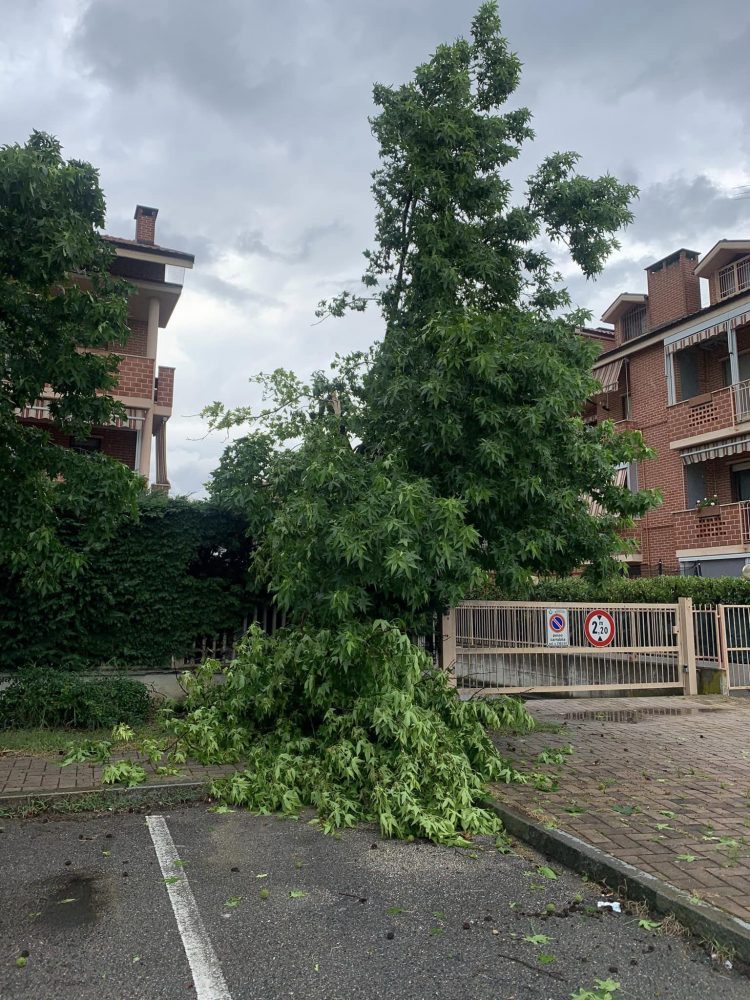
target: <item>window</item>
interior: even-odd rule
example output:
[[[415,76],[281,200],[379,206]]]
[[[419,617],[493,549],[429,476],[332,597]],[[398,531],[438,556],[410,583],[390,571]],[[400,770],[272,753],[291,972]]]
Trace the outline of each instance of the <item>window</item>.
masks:
[[[75,451],[80,453],[101,452],[102,448],[102,439],[99,437],[90,437],[86,438],[71,438],[70,444],[70,448]]]
[[[646,332],[646,319],[647,311],[645,306],[634,309],[627,313],[622,320],[622,334],[624,342],[635,338]]]
[[[739,378],[740,382],[750,381],[750,352],[743,352],[738,356]],[[732,384],[730,359],[728,357],[723,360],[723,384],[726,387]]]
[[[707,492],[705,478],[705,466],[701,463],[686,465],[684,469],[685,493],[686,509],[691,509],[695,507],[699,501],[703,499],[707,496]]]
[[[637,462],[625,464],[616,467],[615,485],[620,486],[625,486],[630,492],[634,493],[638,492],[638,471]]]

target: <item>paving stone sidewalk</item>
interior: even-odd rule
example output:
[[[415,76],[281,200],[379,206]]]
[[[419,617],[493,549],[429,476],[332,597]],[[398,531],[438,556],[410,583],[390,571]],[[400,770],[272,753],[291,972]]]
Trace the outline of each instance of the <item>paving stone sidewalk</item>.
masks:
[[[494,786],[497,800],[533,819],[568,832],[611,855],[750,922],[750,699],[711,697],[646,697],[642,698],[585,698],[530,701],[527,705],[538,722],[562,726],[560,733],[542,729],[521,737],[497,737],[498,748],[522,770],[543,773],[555,781],[552,791],[542,791],[533,784]],[[558,750],[570,743],[574,750],[562,765],[540,763],[537,756],[548,748]]]
[[[85,764],[74,764],[63,768],[58,761],[40,756],[24,756],[8,753],[0,755],[0,796],[72,791],[100,790],[102,767]],[[148,774],[147,785],[172,785],[198,781],[207,782],[212,778],[233,772],[237,768],[230,766],[203,766],[193,763],[180,767],[178,776],[155,775],[153,767],[146,762],[141,761]]]

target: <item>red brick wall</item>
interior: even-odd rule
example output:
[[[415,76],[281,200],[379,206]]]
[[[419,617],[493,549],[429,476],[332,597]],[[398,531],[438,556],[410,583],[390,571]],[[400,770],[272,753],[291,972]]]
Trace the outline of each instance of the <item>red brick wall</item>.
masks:
[[[713,393],[697,396],[668,408],[668,418],[671,440],[678,440],[708,432],[733,427],[732,391],[728,388]]]
[[[106,427],[106,428],[93,428],[90,436],[102,439],[102,452],[120,461],[131,469],[135,469],[136,449],[136,431],[125,428]],[[51,440],[56,444],[65,447],[70,447],[73,441],[72,437],[56,428],[49,428]],[[45,426],[38,423],[34,422],[36,426]]]
[[[642,431],[646,444],[657,452],[655,459],[641,463],[638,470],[640,488],[660,488],[664,498],[662,506],[647,514],[639,523],[641,536],[641,550],[645,574],[655,572],[659,562],[663,564],[665,571],[674,569],[676,565],[673,512],[684,508],[684,483],[682,462],[678,455],[669,448],[670,430],[667,415],[667,391],[663,359],[663,344],[656,344],[630,357],[631,419],[634,427]]]
[[[143,321],[131,319],[127,322],[130,328],[130,337],[123,343],[111,343],[108,348],[112,353],[133,355],[145,357],[147,352],[147,323]]]
[[[173,397],[174,375],[175,369],[172,367],[158,366],[158,384],[157,401],[159,405],[172,407]]]
[[[739,505],[719,508],[708,508],[703,511],[694,510],[680,513],[675,516],[675,530],[677,549],[706,548],[741,544],[742,538],[742,520]]]
[[[135,397],[153,399],[154,385],[155,363],[154,359],[128,356],[124,356],[121,361],[119,368],[120,375],[119,382],[115,395],[123,397]]]
[[[693,274],[698,261],[682,255],[675,260],[666,263],[658,270],[647,269],[649,324],[650,328],[654,329],[664,324],[696,312],[701,309],[699,279]]]

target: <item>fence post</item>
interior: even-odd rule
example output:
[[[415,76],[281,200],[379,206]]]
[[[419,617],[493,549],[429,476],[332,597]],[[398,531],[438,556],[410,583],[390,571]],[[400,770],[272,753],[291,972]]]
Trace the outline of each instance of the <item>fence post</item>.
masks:
[[[724,671],[725,687],[727,694],[731,688],[729,666],[728,643],[726,626],[725,605],[719,604],[716,609],[718,634],[717,639],[718,651],[718,661],[720,669]]]
[[[440,669],[448,675],[452,685],[455,685],[456,647],[456,618],[455,609],[451,608],[447,613],[442,616],[442,641],[440,645]]]
[[[684,695],[694,695],[698,693],[694,631],[693,604],[692,598],[678,598],[678,638],[679,660],[680,666],[684,668]]]

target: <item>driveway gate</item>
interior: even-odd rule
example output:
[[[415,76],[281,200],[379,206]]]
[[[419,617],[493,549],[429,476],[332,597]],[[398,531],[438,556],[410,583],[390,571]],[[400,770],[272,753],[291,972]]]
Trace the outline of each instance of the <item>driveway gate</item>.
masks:
[[[522,602],[465,601],[444,618],[444,663],[450,668],[452,663],[456,686],[467,691],[489,693],[580,692],[587,691],[675,689],[690,694],[697,693],[696,662],[692,599],[682,599],[676,604],[617,604]]]
[[[719,605],[717,609],[718,614],[720,642],[723,666],[726,671],[729,690],[750,690],[750,605]]]

